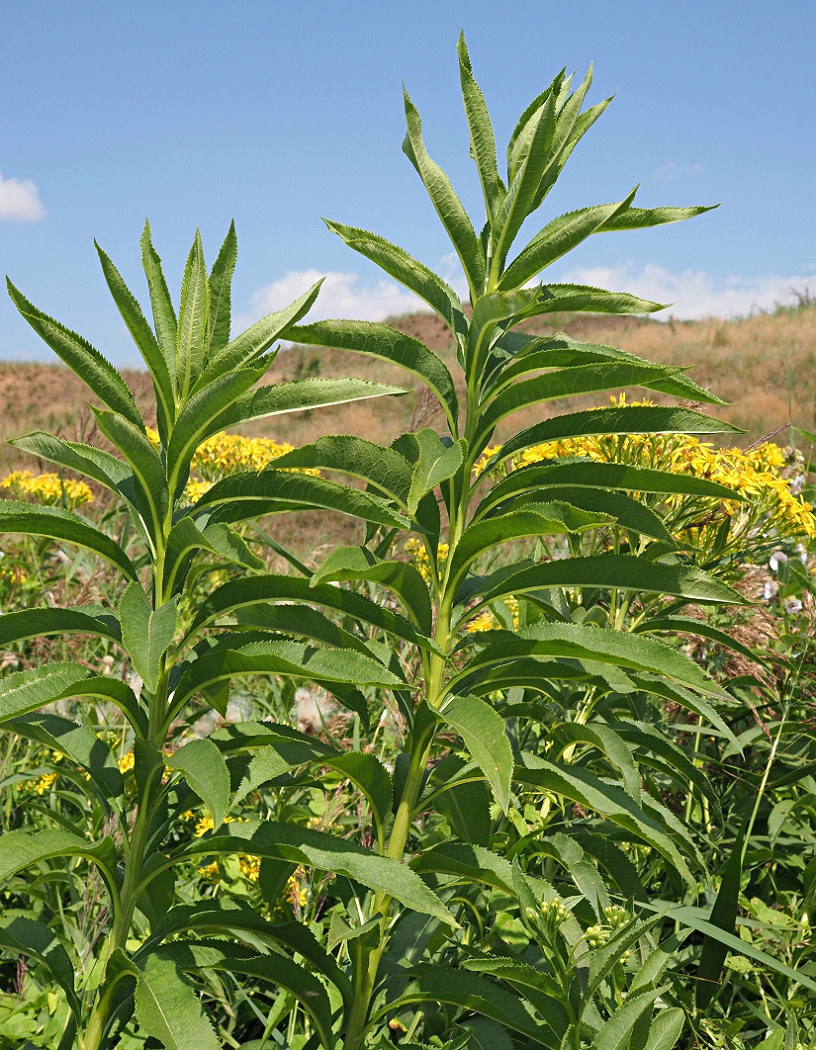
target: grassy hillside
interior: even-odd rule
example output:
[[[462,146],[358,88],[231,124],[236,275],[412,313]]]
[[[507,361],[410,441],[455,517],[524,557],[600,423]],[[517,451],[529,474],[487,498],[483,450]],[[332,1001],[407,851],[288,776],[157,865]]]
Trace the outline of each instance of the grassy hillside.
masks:
[[[564,315],[530,324],[530,332],[565,332],[574,338],[621,347],[653,361],[690,366],[693,379],[732,403],[715,412],[748,431],[746,443],[786,427],[789,422],[812,429],[816,396],[816,307],[809,306],[729,321],[661,322],[646,319]],[[248,432],[300,445],[325,433],[351,432],[385,444],[407,428],[437,423],[427,415],[419,387],[402,371],[383,362],[346,353],[295,347],[282,351],[269,374],[268,382],[317,374],[326,377],[354,374],[407,387],[408,395],[287,416],[255,424]],[[93,440],[95,429],[84,386],[61,365],[0,363],[0,437],[7,438],[35,429],[46,429],[70,439]],[[442,322],[431,315],[417,314],[391,320],[394,326],[452,358],[452,343]],[[142,407],[146,407],[151,395],[146,374],[130,371],[123,373]],[[24,457],[5,443],[0,448],[0,474],[23,463]],[[591,405],[597,399],[587,398],[554,402],[554,413]],[[532,409],[528,418],[515,420],[527,426],[536,417]],[[787,434],[780,431],[778,441],[787,441]]]

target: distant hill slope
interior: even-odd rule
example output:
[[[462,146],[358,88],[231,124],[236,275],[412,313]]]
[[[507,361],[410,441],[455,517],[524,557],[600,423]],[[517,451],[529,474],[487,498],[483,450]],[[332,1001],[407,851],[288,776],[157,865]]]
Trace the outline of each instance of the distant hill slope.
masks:
[[[572,338],[621,347],[653,361],[692,367],[691,377],[734,404],[716,412],[750,432],[745,440],[753,441],[792,422],[812,429],[816,396],[816,308],[810,306],[730,321],[662,322],[647,319],[562,315],[531,323],[528,330],[542,332],[566,331]],[[382,361],[342,352],[295,347],[283,350],[269,373],[268,382],[313,375],[329,377],[351,374],[402,385],[409,391],[405,397],[384,399],[290,415],[257,423],[247,433],[268,435],[299,445],[328,432],[354,433],[385,444],[410,427],[437,423],[427,416],[418,381]],[[7,438],[36,429],[46,429],[71,439],[87,440],[93,436],[93,416],[85,408],[88,400],[84,386],[63,366],[0,362],[0,437]],[[430,314],[416,314],[390,320],[391,325],[437,349],[450,364],[453,357],[453,346],[443,322]],[[151,390],[147,374],[129,371],[123,373],[143,409],[149,405]],[[24,458],[5,443],[0,448],[0,472],[22,463]],[[596,398],[555,401],[551,411],[558,413],[598,403]],[[532,409],[523,423],[531,423],[536,416]]]

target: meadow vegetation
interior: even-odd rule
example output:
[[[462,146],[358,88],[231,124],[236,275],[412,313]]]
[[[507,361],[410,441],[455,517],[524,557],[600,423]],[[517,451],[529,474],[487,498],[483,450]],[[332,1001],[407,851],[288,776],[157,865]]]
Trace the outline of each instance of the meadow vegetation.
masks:
[[[148,370],[122,377],[98,351],[8,286],[16,306],[65,367],[6,366],[8,457],[0,482],[0,1050],[218,1050],[386,1050],[691,1050],[695,1047],[803,1050],[816,1044],[816,721],[812,388],[812,303],[741,321],[655,324],[642,318],[659,306],[632,295],[545,281],[545,269],[588,236],[691,219],[708,208],[636,208],[633,195],[551,219],[521,250],[512,247],[526,217],[541,208],[575,147],[610,101],[583,108],[589,85],[559,73],[518,119],[500,176],[492,126],[462,37],[458,49],[463,102],[486,210],[475,225],[424,146],[420,116],[406,94],[406,150],[460,259],[470,289],[467,309],[440,276],[379,235],[331,221],[330,230],[418,294],[436,312],[387,323],[308,320],[320,287],[242,333],[231,332],[230,288],[238,247],[232,227],[211,267],[196,235],[175,300],[146,226],[141,245],[151,308],[144,311],[101,248],[102,274]],[[726,405],[735,362],[764,380],[764,401]],[[90,390],[90,411],[66,378]]]

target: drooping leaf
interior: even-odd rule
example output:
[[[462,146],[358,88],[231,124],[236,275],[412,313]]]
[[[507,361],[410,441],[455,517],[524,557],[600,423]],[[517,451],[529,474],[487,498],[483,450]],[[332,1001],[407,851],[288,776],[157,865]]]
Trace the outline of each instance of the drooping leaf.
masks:
[[[131,393],[121,376],[105,357],[81,337],[40,311],[7,279],[8,290],[12,301],[30,325],[72,371],[112,410],[119,413],[135,426],[143,428],[144,424]]]
[[[56,634],[87,634],[112,640],[118,642],[120,638],[119,624],[114,614],[96,615],[100,611],[96,607],[69,609],[62,609],[48,607],[16,611],[0,616],[0,647],[7,647],[19,641]]]
[[[439,710],[440,717],[461,735],[467,749],[484,774],[497,801],[505,813],[508,809],[510,788],[513,766],[513,753],[505,732],[504,721],[498,713],[483,700],[475,696],[457,696]]]
[[[128,585],[120,601],[119,616],[122,626],[122,639],[135,668],[151,693],[157,689],[162,658],[172,642],[177,622],[177,608],[174,600],[169,601],[155,610],[138,581],[133,581]]]
[[[160,1042],[168,1050],[220,1050],[221,1044],[193,988],[186,980],[175,962],[153,953],[144,960],[136,989],[135,1004],[140,1029]]]
[[[70,442],[40,431],[36,431],[14,439],[9,439],[8,443],[22,450],[76,472],[96,481],[107,488],[128,498],[128,482],[132,482],[132,471],[123,461],[109,453],[91,446],[76,442]]]
[[[217,746],[208,739],[197,739],[185,744],[165,760],[169,768],[181,771],[190,787],[197,793],[209,810],[215,830],[221,825],[229,809],[230,787],[230,778],[225,760]]]
[[[275,462],[276,468],[312,468],[332,470],[363,481],[380,490],[381,494],[396,500],[404,507],[407,503],[412,477],[411,465],[395,449],[377,445],[361,438],[350,436],[329,436],[320,438],[314,443],[302,446],[277,458]]]
[[[117,543],[76,514],[54,506],[36,506],[22,501],[2,500],[0,504],[0,534],[24,534],[46,537],[70,543],[87,549],[119,568],[129,580],[136,579],[136,570],[127,555]]]
[[[16,916],[0,921],[0,947],[13,952],[20,958],[24,957],[47,968],[56,984],[60,987],[74,1016],[79,1018],[81,1011],[80,1002],[75,990],[75,978],[73,965],[67,953],[57,937],[44,923],[22,916]]]
[[[7,723],[7,727],[20,736],[36,741],[54,751],[66,756],[89,773],[95,783],[105,797],[117,803],[123,792],[123,780],[116,761],[108,744],[95,733],[73,721],[51,713],[38,712],[26,714]]]
[[[25,714],[55,700],[64,690],[88,677],[87,669],[76,663],[49,663],[38,667],[9,674],[0,679],[0,722]]]

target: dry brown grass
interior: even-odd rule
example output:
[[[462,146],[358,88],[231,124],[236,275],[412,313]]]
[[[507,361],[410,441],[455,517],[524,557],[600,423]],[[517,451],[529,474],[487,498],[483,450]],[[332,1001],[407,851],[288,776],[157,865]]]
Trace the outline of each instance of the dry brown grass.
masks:
[[[744,441],[749,443],[790,423],[812,428],[816,396],[816,309],[805,308],[795,311],[729,321],[661,322],[637,318],[612,318],[576,315],[556,316],[529,326],[540,333],[564,330],[573,338],[621,347],[656,362],[691,366],[691,377],[733,404],[712,411],[749,431]],[[413,425],[434,425],[422,402],[420,385],[400,369],[382,361],[342,352],[298,347],[282,351],[269,373],[267,382],[313,374],[329,377],[355,375],[404,387],[409,392],[401,398],[386,398],[293,414],[258,422],[246,428],[246,433],[270,435],[297,445],[329,433],[353,433],[385,445]],[[62,366],[0,363],[0,436],[9,437],[41,428],[72,439],[87,439],[93,428],[84,385]],[[437,350],[456,374],[452,342],[442,321],[430,315],[412,315],[392,320],[393,325]],[[147,375],[130,370],[123,375],[146,412],[152,395]],[[598,396],[554,401],[549,412],[560,413],[598,403]],[[23,464],[26,457],[4,444],[0,449],[0,472]],[[528,426],[542,415],[536,408],[515,417],[515,426]]]

